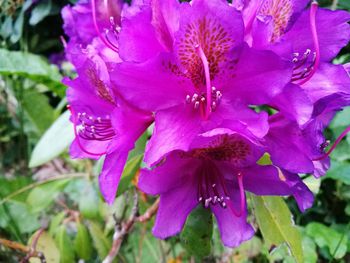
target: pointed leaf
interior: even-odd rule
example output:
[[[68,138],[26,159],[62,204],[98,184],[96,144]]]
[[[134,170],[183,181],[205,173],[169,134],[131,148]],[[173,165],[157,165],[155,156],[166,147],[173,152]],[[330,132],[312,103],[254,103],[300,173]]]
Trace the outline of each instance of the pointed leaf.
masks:
[[[200,259],[211,254],[211,240],[213,232],[213,225],[212,214],[208,209],[204,209],[201,205],[194,210],[191,213],[187,219],[185,226],[180,236],[182,244],[188,252],[190,254],[195,256]]]
[[[265,241],[269,247],[273,248],[273,247],[281,245],[282,243],[286,243],[290,250],[292,255],[298,263],[304,262],[303,259],[302,242],[301,235],[299,231],[294,225],[291,214],[285,202],[281,197],[261,196],[256,196],[252,195],[254,210],[257,221]]]
[[[74,242],[75,250],[80,259],[87,260],[91,258],[92,252],[92,241],[89,235],[89,233],[87,227],[83,224],[78,222],[77,227],[77,234]]]
[[[59,263],[60,261],[60,253],[53,239],[50,235],[50,234],[44,231],[40,236],[37,242],[36,249],[39,252],[43,253],[47,262],[52,263]],[[28,261],[31,263],[41,263],[41,260],[37,258],[32,258]],[[31,245],[34,237],[36,237],[37,233],[36,231],[30,239],[29,245]]]
[[[43,164],[53,159],[62,153],[70,144],[74,138],[74,132],[73,127],[69,120],[70,113],[67,111],[61,115],[51,126],[45,133],[41,138],[33,150],[29,165],[31,167],[35,167]]]
[[[57,245],[60,252],[60,262],[63,263],[73,263],[75,262],[74,257],[74,248],[72,242],[69,237],[67,233],[66,227],[65,225],[61,225],[58,229],[55,239]]]
[[[111,241],[109,241],[107,237],[104,235],[103,231],[100,226],[96,223],[92,221],[89,221],[88,229],[93,240],[94,246],[97,250],[98,254],[100,258],[105,258],[109,252]]]

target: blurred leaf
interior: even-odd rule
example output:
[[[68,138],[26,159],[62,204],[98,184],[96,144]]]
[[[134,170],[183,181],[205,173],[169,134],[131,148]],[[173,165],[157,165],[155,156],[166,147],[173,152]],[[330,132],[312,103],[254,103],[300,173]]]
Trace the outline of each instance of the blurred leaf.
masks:
[[[350,121],[350,108],[348,107],[343,110],[337,113],[333,120],[332,121],[329,127],[332,129],[340,127],[346,127],[349,125]]]
[[[339,8],[346,9],[350,10],[350,2],[347,0],[339,0],[339,4],[338,2]]]
[[[92,252],[92,242],[89,235],[87,227],[83,224],[78,222],[77,227],[77,234],[74,242],[75,250],[80,259],[82,259],[87,260],[91,258]]]
[[[4,21],[0,26],[0,35],[5,39],[9,37],[13,31],[13,18],[11,16],[7,16]]]
[[[14,192],[24,187],[33,182],[32,178],[28,177],[16,177],[8,178],[10,179],[0,177],[0,197],[4,197],[9,195]],[[16,195],[15,197],[11,198],[11,200],[17,200],[15,201],[25,202],[28,192],[24,192],[24,193]]]
[[[272,162],[270,158],[270,155],[268,153],[264,153],[264,155],[256,162],[260,165],[268,165],[272,164]]]
[[[104,235],[103,231],[100,226],[96,223],[92,221],[89,221],[88,229],[93,240],[94,246],[97,250],[98,254],[100,258],[105,258],[107,255],[109,251],[111,245],[111,241],[109,241],[107,237]]]
[[[57,214],[51,219],[49,229],[49,234],[53,236],[55,235],[58,228],[61,223],[65,217],[65,212],[61,212]]]
[[[332,160],[331,167],[328,171],[325,177],[322,178],[330,178],[341,181],[346,184],[349,185],[350,185],[350,167],[349,163],[345,162],[341,162],[333,161]]]
[[[303,181],[311,191],[315,194],[317,194],[319,191],[321,183],[321,180],[311,175],[312,176],[309,176],[303,180]]]
[[[335,151],[332,153],[331,158],[332,160],[336,160],[342,162],[350,159],[350,153],[349,148],[350,150],[350,145],[348,141],[346,140],[342,140],[337,146]]]
[[[25,13],[23,7],[22,9],[13,25],[13,30],[10,37],[10,41],[13,43],[15,43],[19,41],[22,36],[23,31],[24,17]]]
[[[251,195],[252,197],[255,215],[260,229],[265,241],[270,248],[281,245],[282,243],[286,243],[290,249],[293,256],[297,262],[304,262],[303,259],[302,242],[300,233],[298,229],[294,226],[294,222],[292,220],[292,216],[284,200],[280,197],[263,196],[259,196]]]
[[[0,49],[0,75],[11,75],[13,74],[26,77],[35,81],[39,83],[43,83],[47,85],[53,92],[62,97],[64,96],[65,90],[65,86],[61,82],[62,77],[60,75],[57,67],[48,63],[41,57],[33,54],[16,51],[11,51],[4,49]]]
[[[313,238],[316,243],[320,248],[327,247],[329,250],[330,256],[334,254],[334,258],[337,259],[343,258],[346,253],[347,249],[347,238],[343,236],[343,234],[336,231],[322,224],[318,223],[311,223],[306,226],[306,234]]]
[[[35,167],[43,164],[53,159],[62,153],[69,145],[73,141],[74,137],[73,125],[70,123],[69,119],[70,115],[69,111],[64,112],[51,126],[45,133],[41,138],[33,150],[31,158],[29,163],[29,167]]]
[[[39,186],[33,189],[29,194],[27,198],[27,202],[31,208],[32,213],[33,212],[39,212],[44,210],[54,202],[56,197],[67,184],[70,181],[67,179],[63,180],[59,180],[47,183],[47,184]]]
[[[35,6],[31,12],[31,16],[29,22],[30,25],[35,25],[42,21],[44,18],[50,14],[50,12],[52,5],[52,1],[50,0],[42,0]]]
[[[93,186],[92,182],[87,182],[84,188],[85,189],[79,189],[81,190],[81,194],[79,202],[79,210],[85,219],[98,219],[99,217],[99,198],[98,194],[96,190]]]
[[[22,105],[30,120],[34,125],[39,135],[43,134],[46,130],[52,123],[54,120],[54,111],[49,104],[48,99],[44,94],[40,93],[35,90],[31,89],[32,90],[24,90],[23,102]]]
[[[59,263],[60,261],[60,254],[58,249],[53,239],[50,235],[50,234],[44,231],[40,236],[37,243],[36,250],[43,253],[47,262],[50,263]],[[28,261],[31,263],[41,263],[41,260],[37,258],[32,258]],[[37,236],[37,232],[35,233],[34,233],[30,239],[29,245],[33,244],[32,243],[32,239]]]
[[[118,195],[120,195],[126,191],[131,185],[131,182],[132,180],[135,176],[136,172],[140,169],[140,165],[143,157],[143,154],[139,154],[130,159],[126,164],[123,171],[120,182],[118,188]]]
[[[307,235],[303,235],[302,240],[302,244],[304,255],[304,263],[316,263],[318,258],[318,256],[316,250],[316,245],[314,241],[309,237]]]
[[[38,215],[31,212],[26,204],[21,202],[11,200],[6,203],[10,217],[6,212],[3,206],[0,207],[0,219],[1,217],[0,223],[3,228],[11,227],[12,222],[10,220],[11,217],[21,233],[30,233],[36,230],[41,226],[38,219]]]
[[[180,236],[181,241],[184,247],[190,255],[193,255],[200,259],[211,254],[211,240],[213,232],[213,225],[212,214],[208,209],[204,209],[202,206],[198,206],[197,208],[193,210],[187,219],[183,230]]]
[[[63,263],[73,263],[75,262],[74,257],[74,248],[72,242],[69,237],[67,233],[66,226],[64,225],[59,226],[59,227],[55,236],[55,240],[59,250],[60,254],[60,262]]]

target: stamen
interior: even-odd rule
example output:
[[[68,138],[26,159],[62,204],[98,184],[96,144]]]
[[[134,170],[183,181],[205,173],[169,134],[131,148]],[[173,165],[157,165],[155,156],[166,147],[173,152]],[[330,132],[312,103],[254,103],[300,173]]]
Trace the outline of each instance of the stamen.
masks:
[[[76,123],[75,114],[72,107],[69,104],[67,107],[70,112],[73,119],[74,133],[75,137],[80,149],[84,152],[90,155],[97,156],[105,155],[106,153],[107,152],[95,153],[91,152],[85,149],[81,143],[80,140],[80,136],[77,131],[77,127]],[[84,116],[87,115],[85,114],[87,113],[80,114]],[[80,116],[79,113],[78,116]],[[82,123],[83,125],[85,124],[83,123]]]
[[[118,48],[112,43],[104,36],[102,35],[97,22],[96,13],[96,5],[95,0],[91,0],[92,15],[93,19],[93,23],[97,34],[104,44],[112,50],[116,52],[118,52]],[[109,4],[106,2],[105,0],[105,4]],[[108,11],[108,6],[107,9]]]
[[[325,154],[318,158],[312,160],[315,161],[319,161],[324,159],[328,157],[334,150],[341,141],[347,134],[348,133],[350,132],[350,126],[346,128],[336,140],[334,144],[331,147]]]
[[[317,70],[319,66],[320,60],[320,51],[319,42],[316,24],[316,14],[318,7],[318,3],[315,1],[313,1],[310,8],[310,24],[312,35],[314,45],[315,53],[315,60],[310,72],[305,79],[304,79],[298,83],[298,85],[302,85],[304,84],[311,79]]]
[[[196,46],[197,52],[202,61],[204,69],[206,81],[206,92],[207,90],[206,99],[206,103],[205,120],[207,120],[208,119],[211,112],[211,108],[212,98],[211,99],[212,88],[211,84],[209,68],[209,64],[205,54],[201,47],[198,45]]]

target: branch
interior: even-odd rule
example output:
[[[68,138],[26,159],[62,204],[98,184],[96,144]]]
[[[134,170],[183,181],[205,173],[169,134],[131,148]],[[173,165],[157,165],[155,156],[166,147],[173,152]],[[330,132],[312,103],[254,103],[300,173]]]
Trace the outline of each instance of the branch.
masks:
[[[136,192],[135,191],[134,198],[134,203],[131,214],[128,221],[124,222],[122,222],[121,227],[118,225],[116,226],[114,235],[113,236],[113,242],[112,247],[109,253],[105,259],[104,258],[103,263],[112,263],[114,259],[117,255],[119,251],[120,247],[125,236],[129,233],[135,222],[141,222],[143,223],[151,219],[153,216],[157,211],[159,204],[159,198],[153,203],[151,207],[149,207],[143,215],[139,216],[137,216],[138,212],[138,196]]]
[[[26,246],[20,243],[1,238],[0,239],[0,244],[6,247],[7,247],[24,253],[28,255],[20,262],[28,262],[29,258],[34,257],[39,258],[41,262],[42,263],[46,263],[46,260],[44,254],[40,252],[36,251],[36,245],[40,236],[42,233],[44,229],[40,229],[38,233],[34,239],[31,247]]]

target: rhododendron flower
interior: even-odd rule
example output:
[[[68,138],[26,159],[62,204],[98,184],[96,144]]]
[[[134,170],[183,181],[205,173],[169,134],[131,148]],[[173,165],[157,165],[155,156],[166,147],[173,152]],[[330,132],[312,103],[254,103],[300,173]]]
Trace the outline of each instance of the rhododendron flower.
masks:
[[[267,133],[267,114],[263,112],[259,114],[248,108],[249,105],[269,103],[273,97],[280,93],[291,78],[292,70],[292,63],[285,62],[270,51],[259,51],[249,48],[244,42],[244,27],[241,14],[225,1],[194,0],[190,3],[178,3],[174,1],[164,1],[168,4],[161,4],[156,1],[149,5],[141,5],[138,12],[133,12],[123,17],[119,41],[120,56],[125,62],[118,64],[111,77],[113,82],[120,88],[121,95],[130,103],[145,110],[155,112],[155,128],[145,154],[145,161],[151,166],[172,150],[187,150],[191,142],[198,134],[217,127],[230,128],[238,123],[251,133],[260,138]],[[148,33],[139,35],[141,29]]]
[[[99,179],[101,192],[105,199],[109,203],[113,203],[118,186],[119,180],[130,150],[134,148],[134,144],[139,137],[154,120],[151,114],[141,111],[131,106],[117,97],[116,89],[110,83],[107,68],[103,60],[97,56],[93,56],[93,59],[86,57],[84,63],[77,69],[78,77],[72,81],[67,79],[63,82],[69,86],[67,93],[67,98],[72,116],[71,119],[75,128],[75,139],[70,148],[70,155],[74,158],[86,158],[99,159],[101,156],[106,155],[103,167]]]
[[[160,238],[165,238],[180,232],[189,213],[200,204],[212,211],[216,218],[224,245],[232,247],[237,246],[242,242],[251,238],[255,232],[247,222],[247,213],[245,195],[245,190],[258,195],[294,195],[302,212],[311,205],[314,199],[312,194],[297,175],[286,173],[271,165],[260,166],[255,163],[262,155],[264,149],[259,143],[245,136],[222,129],[216,129],[200,136],[193,141],[189,151],[174,151],[168,154],[160,165],[151,170],[142,170],[138,185],[141,190],[149,194],[160,194],[160,205],[152,234]]]

